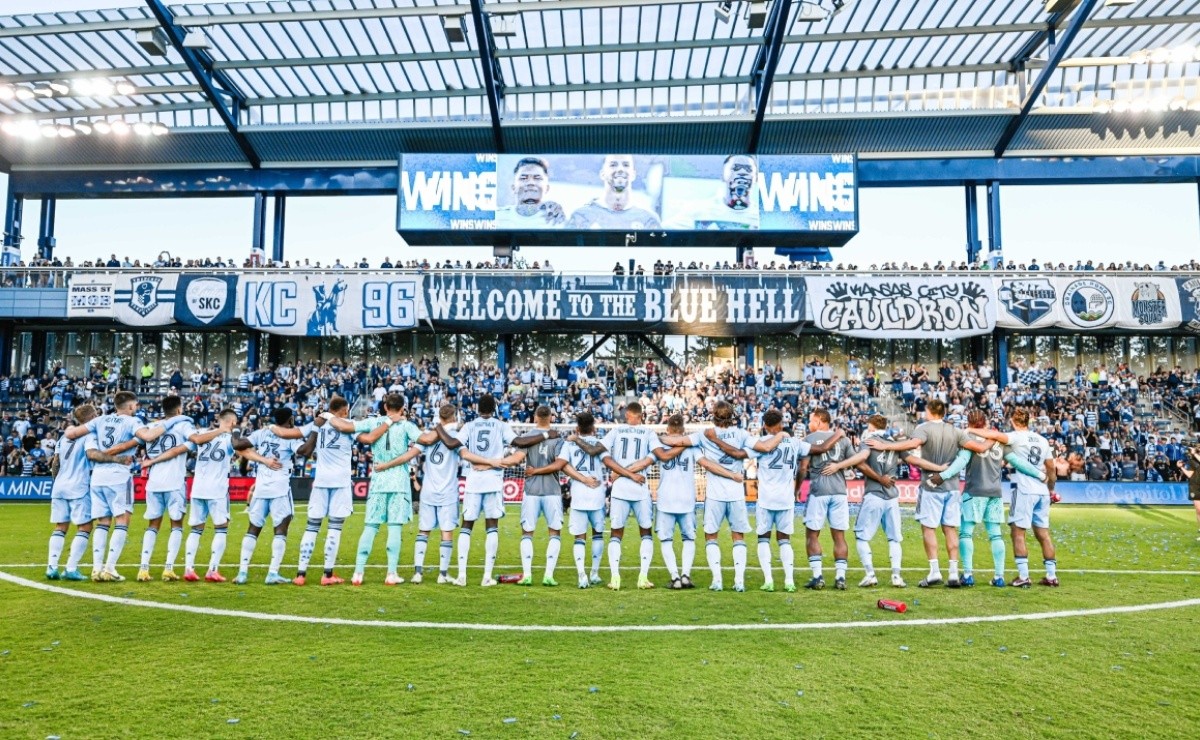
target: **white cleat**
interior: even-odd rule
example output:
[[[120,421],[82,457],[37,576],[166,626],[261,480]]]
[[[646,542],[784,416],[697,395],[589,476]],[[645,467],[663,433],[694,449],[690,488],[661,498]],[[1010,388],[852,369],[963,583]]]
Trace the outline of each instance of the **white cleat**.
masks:
[[[578,578],[578,589],[585,589],[590,588],[591,584],[590,579],[586,576]]]
[[[891,580],[891,586],[898,588],[906,588],[907,585],[903,578],[898,574],[893,574]]]
[[[498,585],[498,581],[493,578],[486,578],[481,581],[481,587],[490,587]]]
[[[446,575],[439,574],[437,581],[437,585],[454,584],[455,580]]]
[[[874,587],[878,585],[878,581],[876,575],[868,575],[859,582],[858,586],[861,588],[867,588]]]
[[[467,580],[465,576],[450,581],[451,584],[460,587],[467,587]]]
[[[423,574],[420,572],[415,572],[410,579],[410,583],[414,584],[418,584],[422,583],[423,578]]]

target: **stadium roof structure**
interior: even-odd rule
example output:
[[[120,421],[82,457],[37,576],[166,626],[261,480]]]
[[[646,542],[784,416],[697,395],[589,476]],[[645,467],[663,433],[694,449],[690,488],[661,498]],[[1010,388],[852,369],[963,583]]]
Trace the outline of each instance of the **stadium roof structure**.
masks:
[[[0,171],[54,171],[95,168],[271,167],[394,164],[399,152],[589,152],[612,149],[665,153],[761,153],[854,152],[865,158],[1195,155],[1200,148],[1200,0],[895,0],[773,0],[769,3],[657,0],[300,0],[169,5],[149,0],[137,8],[0,16]]]

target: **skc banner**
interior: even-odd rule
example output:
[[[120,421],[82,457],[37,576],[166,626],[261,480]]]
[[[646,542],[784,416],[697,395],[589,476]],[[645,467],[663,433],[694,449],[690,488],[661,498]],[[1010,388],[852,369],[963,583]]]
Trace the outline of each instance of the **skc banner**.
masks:
[[[150,274],[114,275],[114,315],[117,321],[126,325],[151,327],[172,325],[174,318],[174,312],[178,275],[168,274]]]
[[[715,275],[697,277],[595,276],[570,275],[514,276],[455,274],[435,274],[425,277],[425,303],[431,325],[441,331],[475,331],[485,329],[503,334],[531,331],[627,331],[725,336],[750,335],[797,330],[805,318],[805,279],[786,275],[746,277]]]
[[[810,314],[817,328],[832,333],[863,338],[899,339],[960,338],[986,334],[992,331],[996,322],[995,288],[991,277],[889,277],[807,277]]]
[[[1064,318],[1059,305],[1059,293],[1054,278],[1029,277],[996,279],[998,304],[997,311],[997,325],[1003,328],[1023,330],[1055,327]]]
[[[104,275],[71,275],[67,292],[67,318],[97,317],[102,318],[112,318],[114,309],[114,276]]]
[[[1177,278],[1178,297],[1181,309],[1181,320],[1183,324],[1183,328],[1194,333],[1200,334],[1200,278]]]
[[[415,327],[420,316],[421,276],[397,276],[353,274],[342,275],[325,273],[312,275],[298,274],[279,275],[265,274],[247,274],[240,277],[237,288],[237,316],[249,327],[270,333],[300,336],[350,336],[406,330]],[[476,324],[474,329],[481,330],[485,327]]]
[[[185,275],[180,277],[176,292],[174,315],[177,322],[189,326],[219,326],[231,323],[235,320],[237,276],[217,276]]]

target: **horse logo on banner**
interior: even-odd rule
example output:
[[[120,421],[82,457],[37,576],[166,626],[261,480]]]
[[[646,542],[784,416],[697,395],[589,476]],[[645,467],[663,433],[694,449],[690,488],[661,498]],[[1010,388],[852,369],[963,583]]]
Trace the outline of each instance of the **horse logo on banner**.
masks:
[[[338,310],[345,300],[346,284],[343,280],[338,280],[327,294],[325,284],[313,286],[315,307],[307,322],[307,336],[338,336],[337,321]]]

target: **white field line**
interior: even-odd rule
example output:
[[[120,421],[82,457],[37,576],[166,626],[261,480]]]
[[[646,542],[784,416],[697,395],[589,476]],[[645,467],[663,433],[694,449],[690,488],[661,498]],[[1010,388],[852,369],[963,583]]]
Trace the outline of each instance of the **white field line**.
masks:
[[[0,579],[15,585],[62,595],[124,606],[272,622],[330,625],[354,627],[513,632],[564,632],[587,633],[745,631],[782,631],[849,629],[873,629],[904,626],[941,626],[1020,621],[1039,621],[1051,619],[1137,613],[1200,606],[1200,598],[1168,602],[1012,615],[973,616],[953,618],[898,619],[891,621],[856,621],[840,623],[767,623],[687,625],[520,625],[502,624],[415,622],[317,617],[212,608],[138,600],[85,591],[67,589],[0,572]]]

